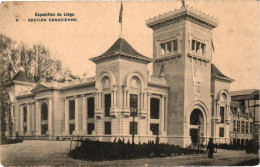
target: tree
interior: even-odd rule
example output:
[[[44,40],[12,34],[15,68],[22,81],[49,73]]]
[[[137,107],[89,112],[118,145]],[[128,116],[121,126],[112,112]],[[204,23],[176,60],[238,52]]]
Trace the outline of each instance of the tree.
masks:
[[[6,89],[4,85],[10,81],[18,71],[22,68],[25,72],[27,76],[36,82],[64,81],[65,81],[67,76],[73,79],[74,76],[72,75],[70,70],[68,69],[63,70],[61,61],[53,59],[51,55],[49,50],[40,44],[35,45],[31,47],[29,47],[22,43],[18,44],[10,38],[0,33],[0,92],[1,124],[1,138],[5,136],[6,126],[6,121],[5,119],[8,114],[8,105],[9,97],[7,94]]]

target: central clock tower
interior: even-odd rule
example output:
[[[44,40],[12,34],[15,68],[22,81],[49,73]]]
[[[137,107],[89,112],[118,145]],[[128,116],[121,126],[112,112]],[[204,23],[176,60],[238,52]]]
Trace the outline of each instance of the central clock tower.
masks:
[[[218,26],[218,20],[203,13],[193,8],[186,6],[181,8],[148,20],[146,23],[149,28],[153,29],[153,57],[154,61],[153,68],[153,75],[157,77],[163,77],[168,80],[170,86],[169,91],[168,117],[167,120],[167,134],[169,143],[173,143],[181,146],[186,147],[192,143],[192,129],[195,129],[201,137],[207,140],[210,136],[211,132],[211,128],[210,124],[211,120],[211,80],[212,38],[212,29]],[[198,111],[198,121],[194,123],[191,116],[194,110]]]

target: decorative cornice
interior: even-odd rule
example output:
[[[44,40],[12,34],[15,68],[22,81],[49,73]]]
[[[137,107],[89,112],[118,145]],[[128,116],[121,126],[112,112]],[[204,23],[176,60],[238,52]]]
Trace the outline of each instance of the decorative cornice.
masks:
[[[192,19],[198,20],[203,23],[208,25],[213,28],[217,27],[219,23],[219,21],[211,16],[207,15],[206,14],[191,7],[186,6],[176,10],[168,12],[153,18],[150,18],[150,19],[146,21],[147,26],[151,28],[153,28],[157,25],[171,20],[174,20],[181,17],[185,16]]]
[[[114,52],[116,53],[104,55],[92,58],[90,60],[94,62],[95,63],[99,63],[109,59],[112,59],[116,57],[117,58],[124,57],[132,59],[141,61],[142,62],[147,64],[153,61],[151,60],[153,59],[146,57],[148,58],[144,57],[137,57],[131,54],[124,52]]]

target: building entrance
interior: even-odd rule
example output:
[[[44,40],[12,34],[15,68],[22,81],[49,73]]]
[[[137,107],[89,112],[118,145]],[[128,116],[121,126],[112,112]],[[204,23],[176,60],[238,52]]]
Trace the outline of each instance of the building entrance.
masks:
[[[194,109],[191,114],[190,117],[190,129],[191,143],[194,144],[198,144],[200,141],[201,143],[200,138],[202,137],[201,135],[203,134],[203,130],[202,126],[204,121],[202,111],[198,109]]]
[[[190,133],[192,144],[197,144],[198,142],[198,129],[195,129],[191,128],[190,131]]]

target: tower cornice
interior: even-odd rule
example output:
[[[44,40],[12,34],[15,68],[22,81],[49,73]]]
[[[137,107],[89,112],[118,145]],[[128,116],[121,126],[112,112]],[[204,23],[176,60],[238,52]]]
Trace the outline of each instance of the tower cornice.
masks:
[[[153,18],[150,18],[150,19],[146,21],[146,25],[151,28],[154,29],[159,25],[170,21],[175,20],[179,18],[186,18],[190,20],[190,21],[194,20],[194,21],[203,23],[212,28],[214,28],[218,26],[219,22],[217,19],[211,16],[207,15],[206,14],[191,7],[186,6],[176,10],[168,12]]]

